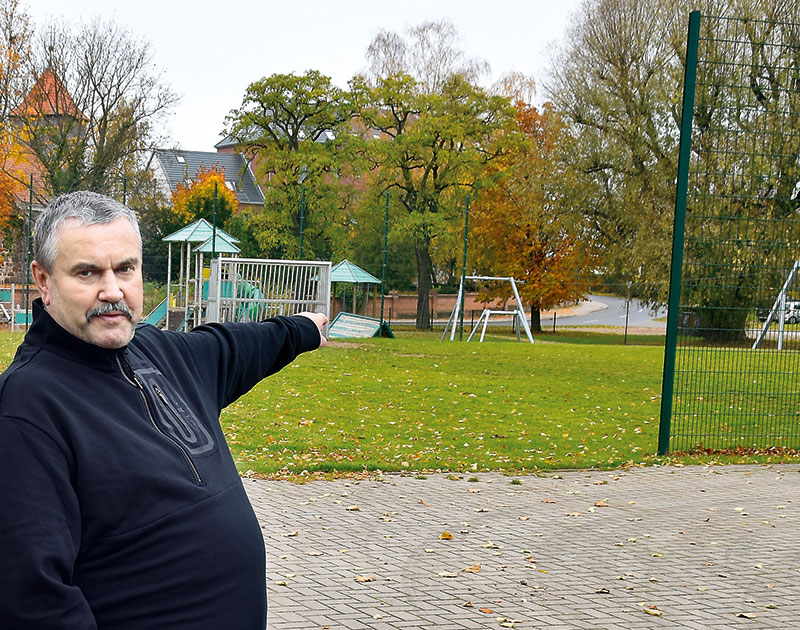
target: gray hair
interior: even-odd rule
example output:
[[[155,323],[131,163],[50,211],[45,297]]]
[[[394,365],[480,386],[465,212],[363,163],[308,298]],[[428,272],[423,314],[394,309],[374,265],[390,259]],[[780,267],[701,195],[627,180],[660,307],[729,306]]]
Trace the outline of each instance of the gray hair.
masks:
[[[35,222],[33,233],[33,250],[34,258],[48,273],[52,272],[57,253],[59,229],[66,220],[76,219],[84,226],[113,222],[120,218],[127,218],[135,230],[141,250],[141,235],[136,214],[123,204],[107,196],[89,191],[77,191],[56,197],[48,205]]]

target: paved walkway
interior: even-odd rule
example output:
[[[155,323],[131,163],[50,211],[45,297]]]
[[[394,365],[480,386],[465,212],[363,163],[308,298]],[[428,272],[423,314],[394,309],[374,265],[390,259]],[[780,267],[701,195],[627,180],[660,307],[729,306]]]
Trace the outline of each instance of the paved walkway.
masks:
[[[791,465],[657,468],[594,472],[579,471],[511,478],[496,474],[461,475],[458,481],[439,473],[424,479],[389,474],[379,480],[314,482],[303,485],[275,481],[243,480],[262,524],[268,555],[269,630],[354,630],[518,628],[524,629],[800,628],[800,463]]]

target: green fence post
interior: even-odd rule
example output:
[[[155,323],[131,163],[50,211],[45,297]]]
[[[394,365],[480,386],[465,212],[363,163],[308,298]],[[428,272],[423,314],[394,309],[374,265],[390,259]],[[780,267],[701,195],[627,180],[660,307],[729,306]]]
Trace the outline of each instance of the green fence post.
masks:
[[[384,319],[384,310],[385,290],[387,259],[388,237],[389,209],[389,192],[387,191],[385,195],[385,206],[384,229],[383,254],[381,286],[381,309],[380,311],[381,325],[383,325]]]
[[[465,202],[464,244],[463,259],[461,282],[461,301],[459,310],[460,314],[459,329],[459,341],[463,340],[463,333],[464,311],[466,284],[465,284],[467,260],[468,232],[469,204],[469,195],[467,195]]]
[[[690,14],[689,22],[681,126],[674,220],[673,242],[666,340],[664,362],[658,448],[658,455],[665,455],[669,447],[678,327],[685,232],[688,181],[695,94],[695,89],[701,13],[693,10]]]

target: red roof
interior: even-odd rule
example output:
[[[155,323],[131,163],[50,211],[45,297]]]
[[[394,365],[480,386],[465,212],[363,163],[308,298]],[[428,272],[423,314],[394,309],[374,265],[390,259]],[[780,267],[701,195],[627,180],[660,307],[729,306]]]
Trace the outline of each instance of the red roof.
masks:
[[[81,120],[88,121],[87,117],[76,105],[63,83],[51,68],[44,71],[23,101],[11,112],[11,116],[59,115],[72,117]]]

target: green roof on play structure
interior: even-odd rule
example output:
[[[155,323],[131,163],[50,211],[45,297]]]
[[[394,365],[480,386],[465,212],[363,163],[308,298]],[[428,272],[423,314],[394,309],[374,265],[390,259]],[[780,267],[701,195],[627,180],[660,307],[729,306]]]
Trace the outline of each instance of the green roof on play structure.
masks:
[[[374,276],[346,259],[334,266],[331,270],[331,282],[339,282],[359,284],[379,284],[382,282]]]
[[[232,238],[218,229],[217,234],[216,243],[211,236],[201,244],[193,248],[193,252],[212,253],[215,251],[218,253],[240,253],[240,248],[228,239]]]
[[[213,226],[206,220],[202,218],[194,222],[163,238],[162,241],[167,242],[184,242],[201,243],[212,237],[214,230]],[[239,242],[239,240],[217,227],[216,231],[218,238],[222,237],[233,243]]]

